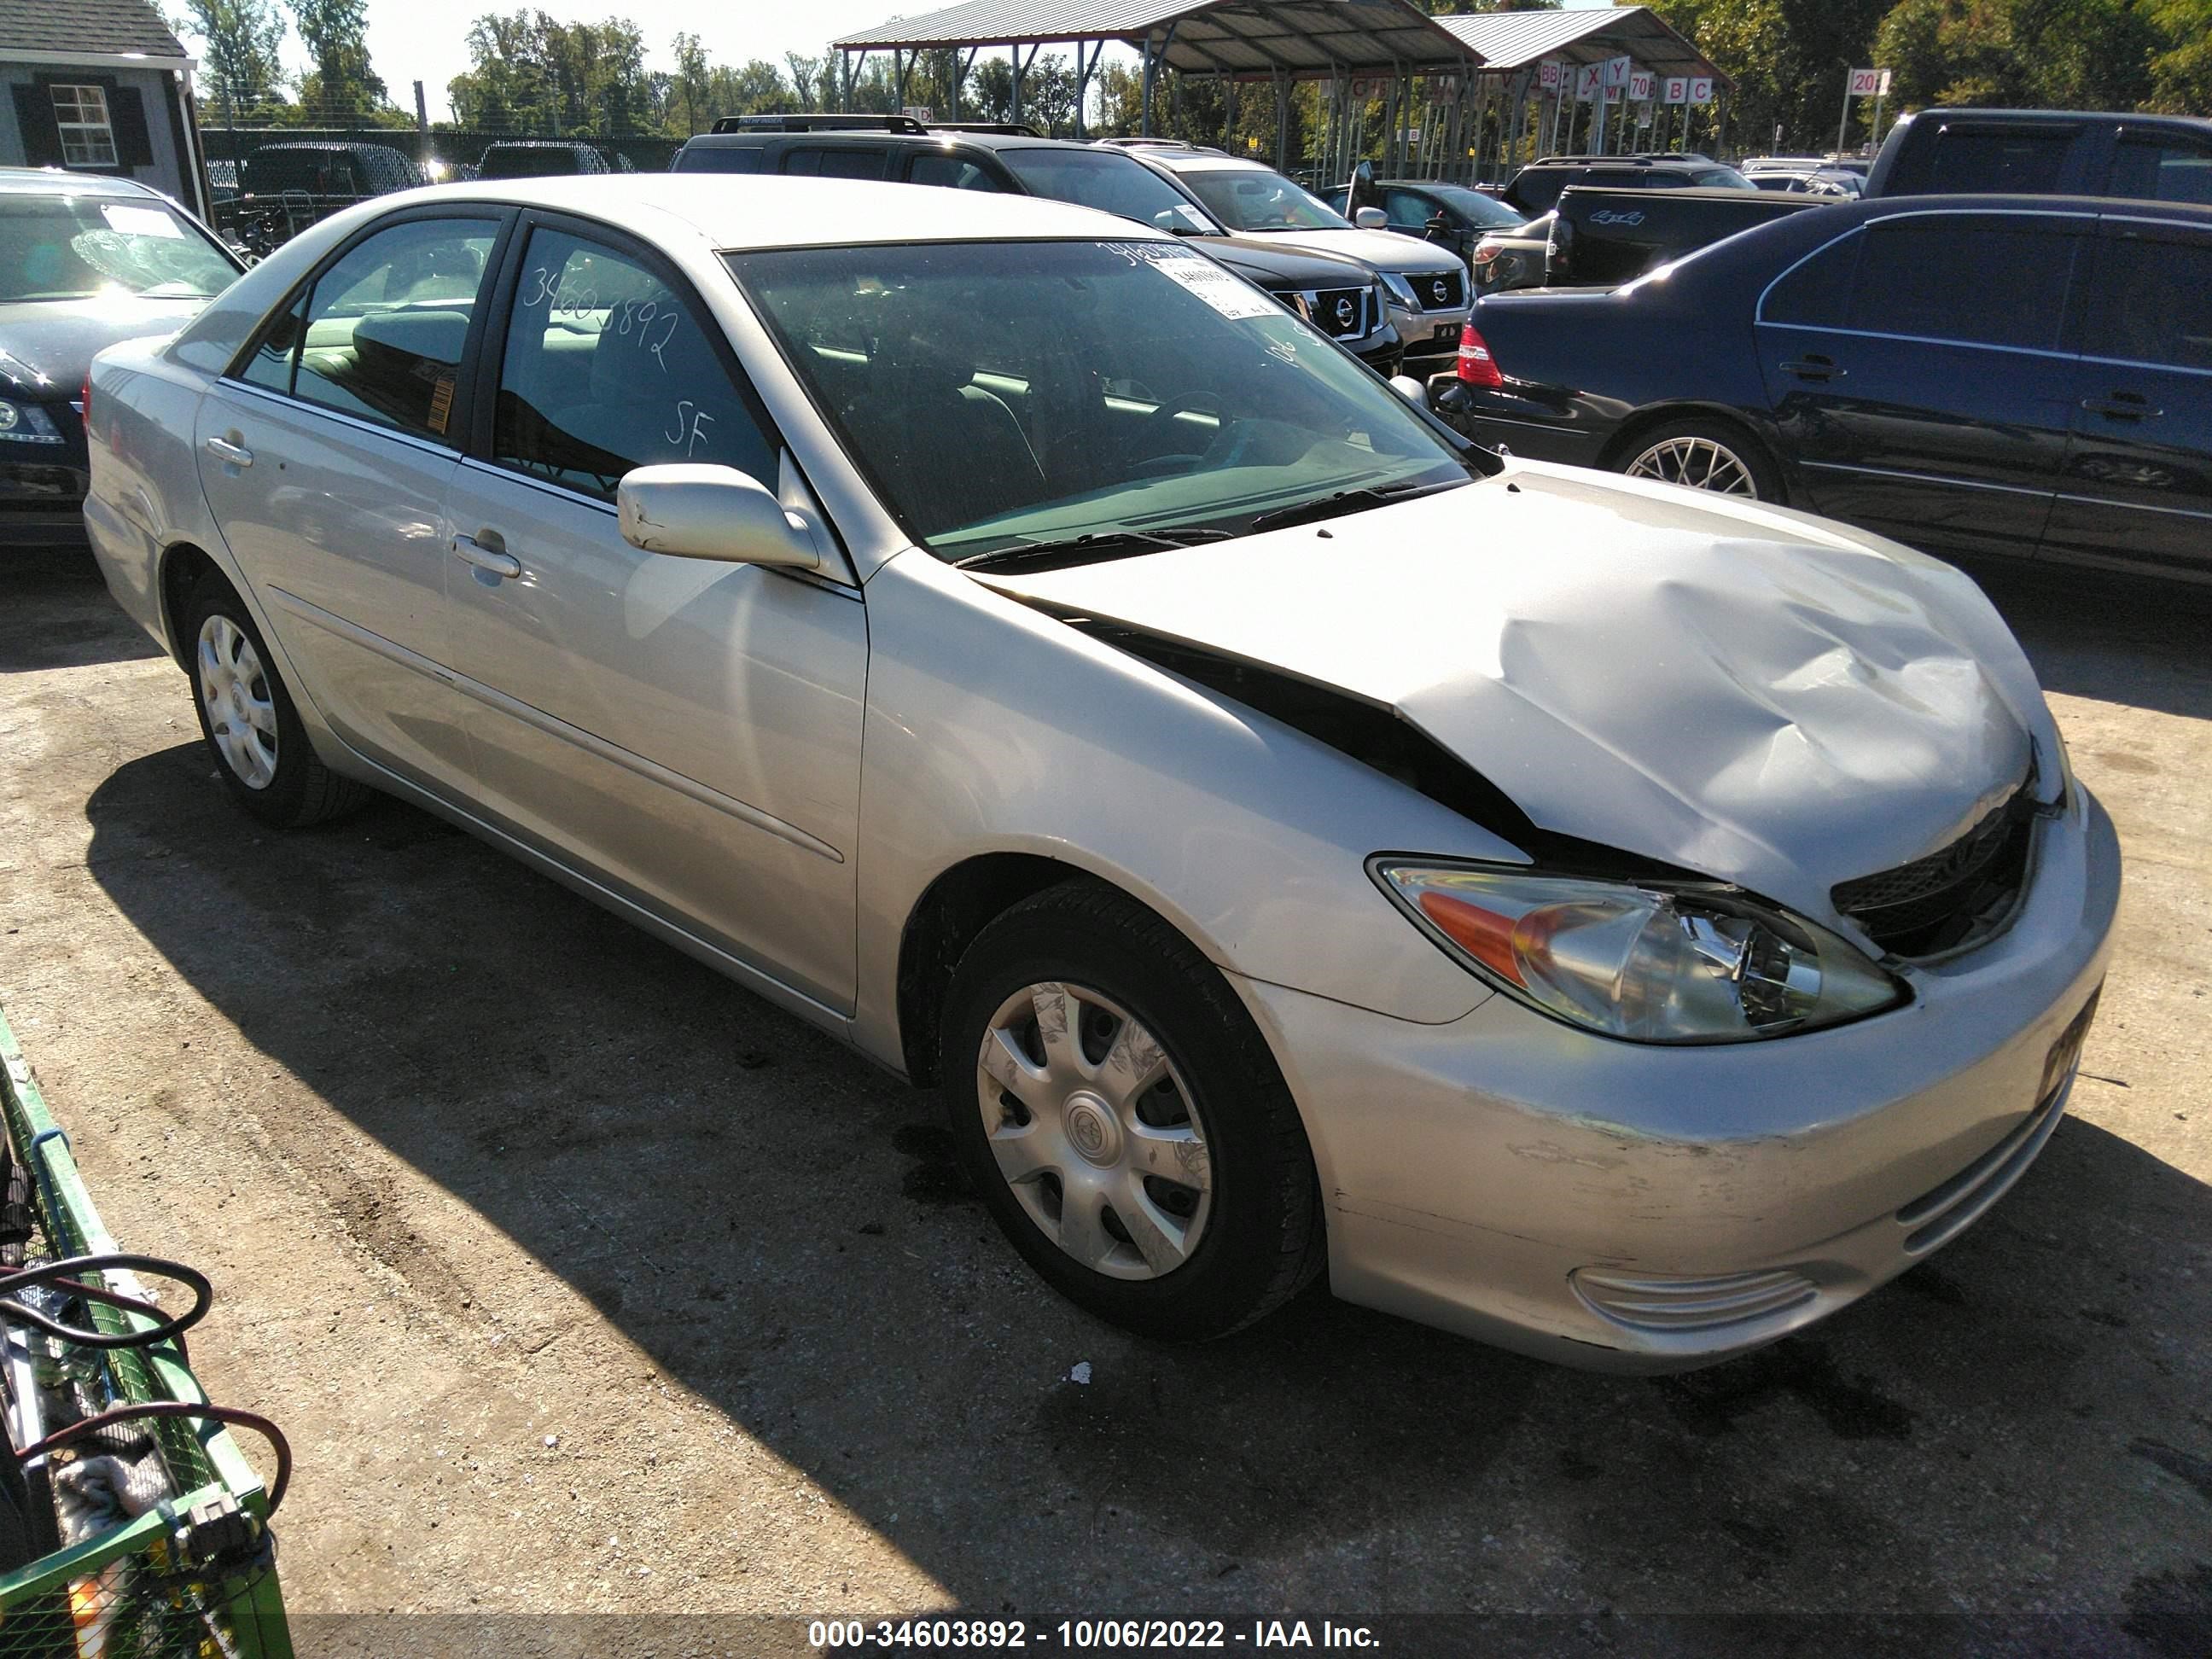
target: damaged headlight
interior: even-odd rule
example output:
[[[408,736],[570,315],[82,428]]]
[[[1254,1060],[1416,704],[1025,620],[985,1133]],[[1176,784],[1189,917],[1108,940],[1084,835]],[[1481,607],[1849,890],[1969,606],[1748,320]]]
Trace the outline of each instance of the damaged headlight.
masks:
[[[1753,1040],[1839,1024],[1895,1006],[1907,999],[1907,989],[1847,940],[1799,917],[1729,892],[1377,859],[1369,867],[1380,885],[1447,953],[1492,984],[1556,1018],[1614,1037],[1653,1043],[1704,1043]]]

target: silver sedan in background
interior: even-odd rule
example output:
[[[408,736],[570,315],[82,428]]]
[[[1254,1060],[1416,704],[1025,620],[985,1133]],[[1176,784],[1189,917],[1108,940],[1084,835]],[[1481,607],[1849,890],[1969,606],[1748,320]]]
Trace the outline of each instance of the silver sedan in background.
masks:
[[[676,177],[473,184],[388,198],[315,227],[240,281],[178,337],[109,349],[92,376],[90,532],[113,593],[183,666],[226,787],[264,824],[306,825],[382,790],[444,815],[942,1095],[964,1167],[1015,1249],[1097,1315],[1170,1339],[1235,1329],[1324,1273],[1337,1294],[1577,1364],[1675,1368],[1742,1352],[1831,1312],[1956,1236],[2023,1171],[2063,1111],[2103,970],[2120,868],[2112,824],[2076,780],[2026,659],[1981,593],[1958,571],[1872,536],[1767,506],[1499,458],[1468,446],[1305,323],[1167,235],[1051,202],[825,180]]]

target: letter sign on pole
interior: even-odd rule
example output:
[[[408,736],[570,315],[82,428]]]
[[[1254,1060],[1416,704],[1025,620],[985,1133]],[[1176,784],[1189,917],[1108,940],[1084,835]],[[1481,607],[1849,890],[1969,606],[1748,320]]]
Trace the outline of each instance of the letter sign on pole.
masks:
[[[1649,103],[1653,100],[1656,78],[1655,71],[1639,70],[1631,74],[1628,84],[1627,97],[1631,102]]]
[[[1876,69],[1855,69],[1850,71],[1848,95],[1856,98],[1886,94],[1889,88],[1890,70]]]
[[[1577,72],[1575,93],[1577,102],[1589,102],[1596,98],[1602,88],[1603,64],[1592,64],[1581,66]]]
[[[1616,91],[1625,88],[1628,82],[1632,70],[1632,59],[1626,56],[1620,56],[1607,61],[1603,64],[1604,77],[1603,84],[1608,91]]]
[[[1688,102],[1694,106],[1710,105],[1714,100],[1714,80],[1711,77],[1692,77],[1689,82]]]
[[[1687,103],[1689,94],[1689,76],[1672,76],[1664,78],[1662,101],[1673,106]]]
[[[1541,91],[1556,94],[1561,87],[1563,64],[1559,59],[1546,59],[1540,65],[1540,84]]]

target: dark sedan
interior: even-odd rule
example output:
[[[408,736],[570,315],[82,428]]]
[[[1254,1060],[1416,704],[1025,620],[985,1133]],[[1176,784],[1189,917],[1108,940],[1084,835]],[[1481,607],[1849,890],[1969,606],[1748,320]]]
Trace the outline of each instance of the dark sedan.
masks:
[[[174,331],[233,280],[242,266],[204,227],[159,193],[131,182],[45,170],[0,169],[0,546],[82,544],[88,460],[79,402],[93,356],[106,346],[133,337]]]
[[[1437,411],[1469,437],[1533,458],[1575,463],[1801,507],[1933,550],[2056,558],[2212,580],[2212,209],[2168,203],[1979,196],[1869,201],[1813,209],[1726,240],[1612,292],[1547,290],[1483,297],[1455,373],[1431,383]]]

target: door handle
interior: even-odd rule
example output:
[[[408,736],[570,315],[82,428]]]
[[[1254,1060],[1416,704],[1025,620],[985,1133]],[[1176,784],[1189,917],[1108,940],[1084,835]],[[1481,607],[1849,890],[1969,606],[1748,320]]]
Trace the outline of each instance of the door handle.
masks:
[[[1780,365],[1782,369],[1802,379],[1816,382],[1846,377],[1849,370],[1838,367],[1828,356],[1814,354],[1801,359],[1786,362]]]
[[[228,464],[242,468],[251,466],[254,458],[252,452],[241,445],[218,436],[210,436],[204,441],[204,449],[211,455]]]
[[[452,550],[457,556],[471,566],[501,578],[520,577],[522,570],[520,560],[505,551],[487,546],[472,536],[459,533],[453,540]]]
[[[2112,419],[2130,421],[2159,417],[2163,410],[2150,406],[2139,394],[2116,392],[2109,398],[2087,398],[2081,401],[2081,409]]]

